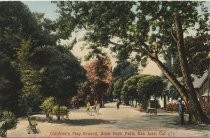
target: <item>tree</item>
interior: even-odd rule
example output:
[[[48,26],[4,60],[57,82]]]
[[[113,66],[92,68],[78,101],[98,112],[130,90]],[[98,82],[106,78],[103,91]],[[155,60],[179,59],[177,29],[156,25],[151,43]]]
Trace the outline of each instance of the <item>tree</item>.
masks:
[[[124,61],[120,61],[120,63],[119,61],[117,65],[113,70],[113,77],[116,79],[121,78],[126,79],[131,76],[134,75],[136,75],[138,72],[138,64],[133,64],[132,62]]]
[[[116,80],[113,85],[113,89],[112,94],[113,92],[113,97],[119,99],[117,100],[121,101],[121,93],[123,85],[123,80],[120,78]]]
[[[138,64],[133,64],[132,62],[126,61],[119,61],[118,60],[117,65],[113,70],[113,74],[112,72],[114,80],[113,83],[113,96],[116,98],[121,101],[121,93],[124,81],[126,80],[133,75],[136,75],[138,71]]]
[[[42,101],[42,97],[43,98],[40,92],[41,85],[40,84],[41,80],[39,71],[34,69],[29,59],[30,59],[31,44],[31,40],[27,40],[27,41],[24,40],[21,45],[19,49],[17,51],[17,62],[21,77],[20,76],[23,87],[22,88],[22,92],[20,95],[23,104],[25,109],[21,109],[24,111],[22,112],[27,112],[30,110],[35,111],[39,110],[36,108],[38,108]]]
[[[15,65],[16,55],[16,48],[20,47],[21,40],[25,37],[28,37],[34,29],[35,22],[28,8],[21,2],[1,2],[0,5],[0,18],[1,16],[0,23],[0,50],[1,48],[0,57],[0,67],[1,72],[0,75],[0,81],[1,85],[0,92],[0,98],[1,96],[0,105],[1,105],[3,109],[8,109],[16,114],[16,116],[19,112],[20,114],[18,104],[19,106],[19,100],[18,95],[20,94],[22,85],[20,79],[20,75]]]
[[[133,100],[138,98],[137,91],[137,84],[139,80],[142,76],[138,75],[134,76],[133,76],[129,78],[125,81],[123,85],[122,92],[123,99],[125,104],[128,105],[130,100],[132,100],[133,103]]]
[[[24,112],[20,110],[26,106],[21,105],[23,101],[21,97],[22,81],[21,80],[23,75],[20,74],[19,67],[17,67],[17,53],[17,49],[20,49],[21,43],[24,40],[31,40],[29,55],[33,54],[33,48],[44,45],[55,45],[58,38],[57,37],[56,33],[52,33],[53,29],[53,22],[47,19],[43,18],[43,14],[31,13],[28,7],[19,1],[13,2],[6,1],[0,3],[0,47],[1,51],[0,56],[1,54],[0,63],[1,67],[0,68],[1,71],[0,76],[0,83],[2,84],[0,90],[0,104],[2,108],[9,109],[16,114],[20,115]],[[40,100],[40,96],[34,95],[27,101],[31,102],[27,104],[38,102]],[[29,72],[25,71],[24,73],[29,75],[32,70],[31,66]],[[32,97],[37,97],[36,100]],[[32,59],[28,59],[29,61]],[[23,74],[23,69],[22,72]],[[35,103],[38,104],[40,103]]]
[[[34,67],[35,68],[39,70],[40,78],[40,83],[39,83],[41,86],[40,90],[44,97],[52,96],[56,98],[58,104],[65,104],[69,103],[69,98],[72,97],[77,94],[77,89],[80,83],[84,81],[86,77],[85,76],[85,71],[83,67],[81,66],[79,61],[73,55],[68,49],[62,46],[57,45],[55,46],[44,46],[35,48],[34,51],[31,61],[33,63]]]
[[[208,26],[209,16],[207,8],[200,2],[164,2],[160,1],[156,2],[116,2],[56,2],[59,9],[60,17],[58,21],[59,26],[58,27],[59,32],[63,34],[66,37],[70,36],[74,30],[84,28],[87,32],[84,39],[98,46],[105,47],[109,46],[114,47],[114,51],[119,52],[125,52],[124,57],[131,58],[130,55],[136,55],[136,60],[140,62],[144,61],[148,58],[155,62],[163,73],[175,87],[189,107],[189,110],[196,122],[210,122],[204,113],[199,103],[188,71],[189,69],[186,56],[187,49],[185,47],[183,34],[193,29],[198,33],[195,35],[206,34],[208,31]],[[163,63],[159,58],[159,56],[164,54],[167,49],[174,46],[177,47],[179,62],[184,82],[184,86],[179,82],[171,71],[167,69]],[[63,28],[70,28],[67,30],[61,28]],[[114,41],[116,38],[118,42]]]
[[[87,80],[85,81],[82,83],[81,82],[77,90],[77,94],[79,101],[79,105],[85,105],[86,102],[94,103],[93,95],[91,91],[90,84],[91,83]]]
[[[98,100],[100,102],[100,106],[103,107],[104,105],[104,96],[108,94],[108,90],[110,86],[112,79],[111,66],[111,62],[109,58],[107,57],[103,57],[105,58],[96,59],[92,61],[88,64],[87,64],[85,68],[87,72],[87,76],[90,86],[92,92],[94,96],[94,100]]]
[[[165,86],[166,86],[163,81],[161,77],[157,76],[145,76],[143,77],[139,80],[137,86],[137,90],[140,103],[141,102],[142,102],[144,107],[146,108],[148,103],[148,100],[150,100],[151,96],[154,96],[154,101],[156,101],[156,97],[161,96],[163,93]]]
[[[53,108],[56,104],[56,101],[54,97],[48,97],[48,99],[47,97],[41,105],[40,108],[45,112],[46,116],[46,118],[49,118],[50,113],[52,113]]]
[[[200,36],[191,37],[189,36],[184,39],[184,41],[187,51],[186,50],[186,55],[188,60],[187,61],[189,65],[189,73],[191,74],[195,74],[199,76],[203,76],[202,75],[207,69],[208,71],[208,65],[209,60],[208,57],[208,53],[210,46],[209,39],[210,41],[210,35],[208,34],[204,34]],[[174,59],[174,64],[171,69],[178,77],[182,76],[181,71],[181,69],[179,65],[179,61],[178,58],[177,58]],[[178,51],[175,49],[174,49],[174,51]],[[178,57],[177,52],[176,53],[177,57]]]

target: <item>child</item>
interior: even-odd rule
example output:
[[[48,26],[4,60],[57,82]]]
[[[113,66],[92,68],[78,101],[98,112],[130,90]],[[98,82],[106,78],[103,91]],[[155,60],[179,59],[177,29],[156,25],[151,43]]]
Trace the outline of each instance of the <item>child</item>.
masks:
[[[90,109],[90,102],[87,102],[87,108],[86,106],[88,112]]]

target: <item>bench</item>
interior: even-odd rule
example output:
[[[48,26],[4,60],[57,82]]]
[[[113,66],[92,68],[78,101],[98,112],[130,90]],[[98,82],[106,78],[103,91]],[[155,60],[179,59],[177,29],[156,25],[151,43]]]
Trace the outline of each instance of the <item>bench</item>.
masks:
[[[38,133],[36,126],[39,124],[37,122],[34,118],[33,121],[29,115],[27,115],[27,117],[29,124],[27,128],[28,132],[29,135],[31,132],[36,133]]]
[[[69,112],[67,111],[60,111],[55,114],[57,116],[62,116],[60,117],[66,116],[67,119],[69,119]]]
[[[157,115],[157,109],[155,108],[147,108],[146,113],[150,113],[150,115],[155,114],[153,115]]]

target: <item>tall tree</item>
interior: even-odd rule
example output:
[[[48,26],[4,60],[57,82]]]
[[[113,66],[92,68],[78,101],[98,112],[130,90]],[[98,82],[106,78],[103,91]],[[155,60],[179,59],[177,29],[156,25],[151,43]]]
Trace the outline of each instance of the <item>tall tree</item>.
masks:
[[[135,75],[133,76],[132,76],[126,80],[125,81],[122,88],[122,97],[125,103],[126,104],[130,104],[128,103],[130,99],[131,100],[136,99],[137,101],[141,101],[138,99],[142,97],[139,97],[138,92],[138,85],[137,85],[140,80],[145,77],[149,75]]]
[[[115,81],[113,84],[113,88],[112,95],[113,93],[113,98],[117,98],[120,102],[121,100],[122,90],[123,84],[123,80],[124,79],[120,78],[116,80]]]
[[[11,110],[16,113],[20,113],[18,106],[19,99],[18,96],[20,94],[22,85],[20,79],[20,75],[15,63],[16,61],[16,49],[20,47],[22,39],[27,38],[33,35],[33,36],[37,36],[38,35],[33,33],[36,31],[37,26],[36,25],[36,21],[33,15],[29,10],[28,7],[21,2],[1,2],[0,5],[0,49],[1,53],[0,64],[1,64],[0,71],[1,69],[0,78],[1,87],[0,90],[0,105],[4,108],[8,108],[8,110]]]
[[[154,98],[155,101],[157,96],[158,97],[162,95],[165,87],[166,85],[164,83],[162,78],[158,76],[153,76],[147,75],[149,76],[145,76],[141,78],[140,79],[138,82],[137,86],[137,90],[139,98],[139,101],[142,102],[144,107],[147,107],[148,103],[148,99],[149,101],[152,95]]]
[[[149,58],[158,65],[158,66],[163,73],[176,88],[186,103],[190,104],[189,109],[193,116],[196,122],[210,122],[202,110],[195,93],[190,76],[188,71],[189,69],[186,56],[187,49],[185,47],[183,34],[194,29],[197,31],[197,35],[208,33],[208,26],[209,16],[207,8],[203,4],[202,2],[167,2],[163,1],[151,2],[116,2],[57,2],[59,10],[60,16],[58,23],[62,23],[58,27],[59,31],[67,37],[76,29],[81,29],[82,28],[87,30],[85,37],[89,42],[102,47],[107,46],[115,47],[115,51],[120,52],[124,52],[125,57],[130,58],[130,55],[136,55],[136,60],[141,61]],[[179,82],[171,71],[167,69],[163,63],[159,58],[160,55],[164,55],[165,51],[172,46],[177,46],[178,55],[184,81],[184,86]],[[63,28],[70,28],[67,30],[61,28]],[[118,43],[113,41],[117,39]]]
[[[123,61],[122,62],[121,60],[117,62],[117,66],[113,69],[113,74],[112,72],[113,76],[113,89],[112,93],[114,97],[121,101],[121,97],[122,93],[121,95],[122,88],[124,81],[125,81],[130,77],[137,74],[138,72],[138,64],[136,63],[130,62],[125,60]]]
[[[41,103],[42,96],[40,92],[41,85],[40,84],[41,78],[40,80],[40,75],[39,71],[34,69],[33,66],[30,61],[31,42],[30,40],[24,41],[26,40],[24,40],[21,45],[21,46],[17,51],[17,59],[18,67],[20,72],[20,76],[23,87],[22,88],[22,92],[20,95],[20,96],[22,100],[21,102],[24,104],[22,108],[23,112],[26,112],[30,110],[34,111],[38,109],[32,109],[38,107]]]
[[[85,68],[87,72],[87,77],[89,81],[90,87],[94,96],[94,100],[98,100],[100,102],[100,106],[103,107],[104,105],[104,99],[107,94],[108,94],[108,90],[110,87],[111,82],[112,80],[111,63],[110,59],[107,57],[103,57],[105,58],[95,59],[88,64],[87,64]]]
[[[85,72],[84,68],[80,65],[80,63],[74,55],[66,48],[62,46],[42,46],[44,47],[39,47],[35,49],[34,48],[34,53],[31,61],[35,67],[33,68],[37,68],[39,71],[41,81],[40,82],[41,88],[40,90],[42,94],[46,97],[51,96],[55,96],[58,101],[59,104],[65,104],[68,102],[69,98],[74,96],[77,92],[77,89],[81,81],[85,80]]]
[[[189,73],[191,74],[195,74],[199,76],[203,76],[202,75],[207,69],[208,71],[209,59],[208,54],[210,47],[210,35],[208,34],[202,34],[204,35],[193,37],[189,36],[184,39],[184,41],[187,51],[186,50],[187,61],[189,65]],[[179,61],[178,58],[175,58],[173,60],[174,62],[171,69],[178,77],[182,76],[181,69],[179,65]],[[177,53],[177,49],[173,49],[176,54],[177,57],[178,57]]]

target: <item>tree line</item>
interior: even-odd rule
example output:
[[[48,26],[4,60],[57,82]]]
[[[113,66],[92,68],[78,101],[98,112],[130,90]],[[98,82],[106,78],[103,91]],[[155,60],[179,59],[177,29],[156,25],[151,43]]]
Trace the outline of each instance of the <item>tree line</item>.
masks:
[[[54,21],[44,18],[44,14],[30,12],[29,8],[21,2],[0,2],[0,96],[0,105],[2,110],[8,110],[13,112],[18,116],[23,115],[30,111],[35,112],[40,111],[40,106],[45,98],[52,96],[56,99],[57,104],[62,105],[77,104],[83,104],[87,101],[99,100],[102,107],[107,96],[113,96],[126,102],[135,97],[140,103],[152,95],[159,96],[165,84],[156,86],[163,80],[159,77],[146,75],[138,75],[138,65],[145,67],[147,63],[147,59],[150,59],[156,63],[163,73],[165,78],[171,81],[174,86],[187,104],[190,113],[194,121],[199,122],[208,122],[208,118],[204,113],[198,101],[190,76],[191,73],[202,74],[208,67],[209,34],[208,33],[209,14],[203,2],[65,2],[54,2],[58,5],[60,15],[58,20]],[[66,47],[61,44],[59,40],[71,37],[71,33],[81,29],[87,30],[84,39],[93,50],[88,57],[95,56],[96,58],[89,62],[86,66],[82,66],[78,59],[70,52],[70,47]],[[112,70],[110,59],[100,51],[102,47],[110,48],[111,51],[117,54],[117,67]],[[183,34],[189,32],[193,27],[195,31],[195,36],[184,37]],[[183,85],[175,78],[179,76],[183,76]],[[169,64],[172,55],[174,58],[174,64]],[[160,56],[164,57],[166,64],[160,60]],[[151,86],[152,90],[146,88]],[[155,90],[160,88],[160,92]],[[114,41],[117,37],[118,42]]]
[[[87,42],[91,43],[91,48],[97,51],[96,54],[98,53],[99,47],[108,47],[114,52],[123,60],[128,59],[135,61],[144,66],[148,58],[154,62],[155,62],[164,75],[175,87],[187,105],[191,117],[190,122],[201,122],[208,123],[209,120],[203,111],[197,97],[197,94],[193,86],[190,74],[195,72],[201,74],[206,70],[209,65],[209,60],[208,56],[209,48],[209,16],[208,7],[205,6],[205,2],[168,2],[164,1],[150,2],[139,1],[125,2],[103,2],[60,2],[55,2],[59,9],[58,13],[60,14],[58,21],[58,28],[63,38],[67,38],[76,30],[82,29],[86,30],[85,39]],[[172,56],[176,56],[173,66],[177,69],[172,69],[160,59],[161,55],[165,58]],[[179,82],[176,77],[177,74],[183,77],[183,83]],[[68,32],[65,28],[69,28]],[[189,35],[189,38],[184,36]]]

